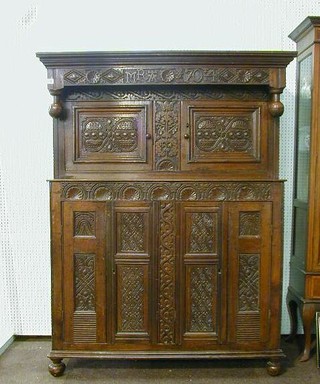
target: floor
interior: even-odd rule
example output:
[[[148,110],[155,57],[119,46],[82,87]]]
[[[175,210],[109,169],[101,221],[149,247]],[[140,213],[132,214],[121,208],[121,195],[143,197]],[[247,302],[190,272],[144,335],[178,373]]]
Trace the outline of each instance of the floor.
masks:
[[[163,384],[197,383],[201,384],[210,383],[226,384],[239,383],[270,383],[305,384],[320,383],[320,370],[316,366],[316,357],[314,352],[310,361],[303,363],[297,362],[301,345],[301,340],[291,344],[282,341],[282,347],[287,356],[283,361],[283,374],[273,378],[266,373],[265,361],[127,361],[100,361],[94,360],[64,359],[67,366],[64,376],[57,378],[52,377],[47,370],[48,361],[46,355],[50,349],[50,340],[44,339],[30,338],[30,339],[15,341],[0,358],[0,384],[65,383],[89,383],[122,384],[137,383],[142,384],[146,383]]]

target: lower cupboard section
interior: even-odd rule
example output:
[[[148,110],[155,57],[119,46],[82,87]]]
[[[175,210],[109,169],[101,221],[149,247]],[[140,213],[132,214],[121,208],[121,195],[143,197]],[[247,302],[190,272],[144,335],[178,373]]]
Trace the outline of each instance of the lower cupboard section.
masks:
[[[62,288],[54,290],[53,303],[53,350],[116,351],[134,350],[139,351],[191,350],[198,351],[255,350],[278,349],[278,338],[273,336],[278,325],[278,303],[272,299],[272,291],[278,283],[272,277],[271,268],[279,254],[274,254],[272,217],[275,207],[273,202],[155,201],[57,201],[53,200],[52,228],[54,245],[53,260],[53,285]]]

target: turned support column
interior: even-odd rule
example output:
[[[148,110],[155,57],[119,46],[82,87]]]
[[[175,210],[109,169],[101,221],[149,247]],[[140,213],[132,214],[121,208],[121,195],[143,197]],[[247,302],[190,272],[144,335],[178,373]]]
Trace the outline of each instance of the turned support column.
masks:
[[[51,88],[50,93],[53,97],[53,102],[51,105],[49,109],[49,113],[51,117],[56,118],[60,117],[62,113],[63,109],[62,104],[60,100],[60,98],[62,91],[61,89],[52,89]]]

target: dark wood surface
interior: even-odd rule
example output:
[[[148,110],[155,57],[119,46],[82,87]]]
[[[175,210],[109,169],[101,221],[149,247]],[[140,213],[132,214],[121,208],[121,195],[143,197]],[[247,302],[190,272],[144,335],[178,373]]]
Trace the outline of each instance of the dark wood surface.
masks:
[[[291,319],[291,339],[297,334],[297,310],[299,309],[303,325],[305,337],[304,351],[299,360],[304,361],[309,359],[312,345],[311,338],[315,323],[315,313],[320,310],[320,224],[319,220],[320,214],[319,175],[320,167],[318,155],[320,146],[320,85],[320,17],[308,17],[289,35],[297,44],[298,51],[297,92],[297,109],[296,134],[298,138],[299,122],[299,116],[309,111],[303,111],[304,106],[299,104],[299,82],[303,80],[299,74],[301,63],[307,58],[311,59],[312,74],[310,92],[310,162],[308,172],[308,197],[305,202],[298,198],[298,186],[296,182],[295,198],[293,202],[294,211],[293,248],[290,265],[290,280],[287,298],[287,304]],[[296,153],[296,163],[298,163],[298,140],[297,138]]]
[[[267,370],[271,376],[280,373],[280,331],[282,256],[282,212],[283,182],[278,178],[279,117],[283,111],[280,95],[285,85],[285,67],[296,54],[291,52],[195,52],[99,53],[43,53],[37,55],[48,68],[48,74],[52,79],[48,87],[54,99],[50,114],[54,115],[55,178],[51,183],[52,281],[53,348],[49,356],[52,361],[49,370],[56,377],[64,372],[64,357],[121,358],[263,358],[268,359]]]

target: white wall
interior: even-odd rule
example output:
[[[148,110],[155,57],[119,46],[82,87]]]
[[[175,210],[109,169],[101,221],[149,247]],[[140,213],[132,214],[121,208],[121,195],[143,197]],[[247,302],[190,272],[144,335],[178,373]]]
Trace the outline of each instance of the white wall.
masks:
[[[34,55],[38,51],[116,50],[168,50],[172,49],[245,50],[293,50],[296,46],[287,36],[307,15],[320,15],[320,1],[286,0],[199,0],[192,2],[169,0],[154,1],[146,0],[125,0],[116,2],[92,0],[88,2],[59,0],[52,2],[37,0],[32,2],[12,0],[3,11],[0,33],[5,39],[2,49],[1,67],[2,103],[0,137],[0,185],[1,219],[0,232],[2,245],[1,250],[0,281],[5,284],[0,303],[0,335],[5,323],[9,325],[7,335],[13,332],[20,335],[41,335],[50,334],[50,268],[49,241],[49,203],[47,179],[52,178],[52,121],[47,112],[51,99],[46,89],[46,70]],[[291,209],[293,142],[295,78],[295,63],[288,67],[287,89],[282,97],[287,111],[281,119],[281,177],[286,178],[284,265],[283,291],[285,296],[288,280],[291,228]],[[289,333],[288,319],[284,302],[282,332]],[[11,305],[4,316],[2,307],[10,294]]]

